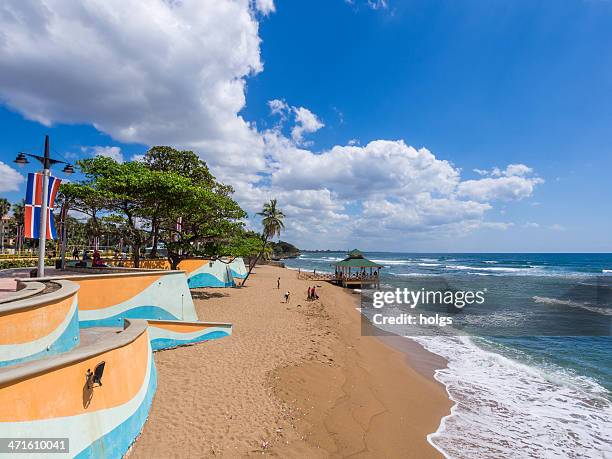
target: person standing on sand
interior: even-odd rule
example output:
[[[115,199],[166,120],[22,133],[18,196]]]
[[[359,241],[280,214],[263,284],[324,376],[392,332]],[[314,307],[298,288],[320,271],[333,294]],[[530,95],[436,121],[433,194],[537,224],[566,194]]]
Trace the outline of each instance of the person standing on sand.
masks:
[[[289,303],[290,297],[290,292],[288,291],[287,290],[284,296],[285,298],[285,303]]]
[[[309,285],[308,290],[307,299],[310,300],[311,298],[311,288]]]
[[[280,277],[278,277],[277,282],[277,289],[280,289]]]

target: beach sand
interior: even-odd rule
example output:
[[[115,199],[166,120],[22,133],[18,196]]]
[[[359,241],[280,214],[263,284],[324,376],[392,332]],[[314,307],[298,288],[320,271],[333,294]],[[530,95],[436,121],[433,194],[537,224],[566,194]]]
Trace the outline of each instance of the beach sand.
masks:
[[[426,435],[436,430],[442,417],[449,413],[451,404],[443,387],[432,378],[434,368],[445,363],[410,340],[361,336],[361,316],[355,308],[358,296],[326,283],[317,287],[320,301],[306,301],[307,281],[298,280],[296,271],[259,265],[243,289],[198,289],[192,291],[200,320],[234,323],[233,336],[196,345],[155,353],[158,372],[158,387],[148,421],[130,453],[129,458],[239,457],[264,454],[280,457],[442,457],[427,441]],[[290,304],[284,304],[283,293],[291,291]],[[278,276],[281,280],[281,290],[275,289]]]

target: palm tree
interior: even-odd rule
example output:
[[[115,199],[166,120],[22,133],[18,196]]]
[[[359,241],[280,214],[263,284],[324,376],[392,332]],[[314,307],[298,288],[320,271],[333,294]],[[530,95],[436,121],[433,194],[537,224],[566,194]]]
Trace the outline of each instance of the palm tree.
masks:
[[[9,212],[11,208],[11,204],[9,202],[6,198],[0,198],[0,217],[1,233],[0,237],[1,245],[1,253],[4,253],[4,243],[5,225],[4,216]]]
[[[262,211],[256,214],[262,217],[263,232],[262,233],[262,247],[255,260],[251,263],[247,274],[241,285],[244,286],[254,267],[264,253],[269,239],[273,239],[276,236],[280,236],[281,232],[284,228],[284,220],[285,216],[281,210],[277,208],[277,199],[271,199],[269,202],[264,204]]]

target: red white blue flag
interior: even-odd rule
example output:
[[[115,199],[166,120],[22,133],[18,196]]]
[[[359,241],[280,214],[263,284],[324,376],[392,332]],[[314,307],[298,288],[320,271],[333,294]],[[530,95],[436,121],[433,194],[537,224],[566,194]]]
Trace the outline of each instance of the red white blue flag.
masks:
[[[43,173],[29,173],[28,176],[25,205],[25,237],[30,238],[39,238],[40,217],[43,192],[42,194]],[[53,213],[55,203],[55,199],[61,182],[58,178],[50,176],[48,186],[47,213],[47,222],[46,239],[56,239],[56,234]]]

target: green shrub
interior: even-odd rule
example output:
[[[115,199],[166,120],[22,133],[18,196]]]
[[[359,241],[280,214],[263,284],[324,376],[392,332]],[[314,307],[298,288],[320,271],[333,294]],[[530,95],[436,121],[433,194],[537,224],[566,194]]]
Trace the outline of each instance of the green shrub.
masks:
[[[0,260],[0,269],[26,268],[30,267],[33,268],[37,268],[37,259],[6,259]],[[45,265],[48,266],[55,266],[55,259],[47,259]]]

